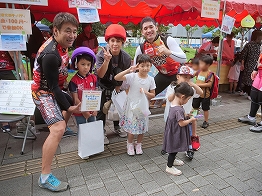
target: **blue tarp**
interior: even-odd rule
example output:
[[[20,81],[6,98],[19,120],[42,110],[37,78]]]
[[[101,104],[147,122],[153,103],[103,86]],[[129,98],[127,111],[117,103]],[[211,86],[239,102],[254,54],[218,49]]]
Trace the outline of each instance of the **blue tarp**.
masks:
[[[214,29],[213,30],[202,35],[202,38],[209,38],[213,37],[213,33],[217,31],[218,30],[220,29],[218,27]]]
[[[41,31],[45,31],[50,32],[50,28],[46,25],[40,23],[36,23],[36,25]]]

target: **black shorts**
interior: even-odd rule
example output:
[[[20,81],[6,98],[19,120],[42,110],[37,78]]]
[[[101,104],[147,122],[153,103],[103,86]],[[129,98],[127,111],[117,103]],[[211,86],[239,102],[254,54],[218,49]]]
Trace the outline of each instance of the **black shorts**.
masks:
[[[262,91],[261,91],[257,89],[252,86],[250,95],[251,99],[252,102],[259,105],[262,105]]]
[[[202,109],[203,111],[207,111],[210,110],[210,98],[194,98],[193,100],[193,104],[192,104],[194,109],[198,109],[200,106],[201,105],[202,105]]]

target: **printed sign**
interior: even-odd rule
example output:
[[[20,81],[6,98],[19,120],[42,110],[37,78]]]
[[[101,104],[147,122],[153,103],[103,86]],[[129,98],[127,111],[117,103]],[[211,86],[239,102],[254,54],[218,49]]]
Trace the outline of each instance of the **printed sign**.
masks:
[[[90,90],[83,90],[82,96],[81,109],[79,110],[84,111],[98,111],[100,110],[100,106],[102,91]]]
[[[91,8],[90,7],[98,9],[101,9],[101,1],[99,0],[70,0],[68,2],[69,4],[69,8],[83,7],[87,7]]]
[[[7,35],[1,34],[0,37],[0,51],[26,51],[26,39],[25,35]]]
[[[34,115],[35,105],[32,98],[31,87],[32,81],[20,80],[0,80],[0,113],[5,114],[11,114],[30,115]]]
[[[78,16],[80,24],[81,23],[91,23],[98,22],[100,21],[98,11],[97,9],[89,8],[77,8]]]
[[[8,3],[20,4],[35,5],[40,5],[47,6],[48,4],[48,0],[8,0],[9,1],[5,0],[0,0],[0,2],[4,3]]]
[[[227,34],[231,34],[235,21],[235,18],[231,17],[227,15],[225,15],[222,22],[221,31]]]
[[[17,34],[32,34],[31,21],[30,16],[30,12],[29,10],[15,9],[0,8],[0,33]]]
[[[212,18],[219,19],[220,2],[219,0],[202,0],[202,6],[201,13],[201,17]]]

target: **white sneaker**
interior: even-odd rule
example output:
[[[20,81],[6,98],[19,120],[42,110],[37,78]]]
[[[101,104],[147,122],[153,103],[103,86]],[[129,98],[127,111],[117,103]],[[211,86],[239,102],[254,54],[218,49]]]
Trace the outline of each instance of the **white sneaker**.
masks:
[[[176,168],[174,166],[170,168],[167,166],[166,167],[166,172],[173,175],[178,176],[182,174],[182,172]]]
[[[134,156],[135,154],[134,148],[134,144],[132,143],[127,143],[127,154],[130,156]]]
[[[142,143],[136,143],[135,146],[135,150],[137,155],[142,155],[143,154],[142,147]]]
[[[184,162],[182,160],[176,159],[175,159],[173,163],[174,166],[180,166],[184,165]]]
[[[105,134],[104,136],[104,145],[108,145],[110,143],[109,140]]]

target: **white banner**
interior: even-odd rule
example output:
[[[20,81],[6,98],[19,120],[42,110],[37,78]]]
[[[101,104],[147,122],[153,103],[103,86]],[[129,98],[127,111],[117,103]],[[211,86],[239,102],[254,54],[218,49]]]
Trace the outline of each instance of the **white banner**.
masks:
[[[30,11],[28,10],[16,9],[0,8],[0,22],[1,20],[0,27],[0,31],[1,33],[16,34],[24,34],[22,35],[28,34],[32,34],[31,20],[30,15]]]
[[[100,21],[99,17],[98,10],[93,8],[77,8],[78,18],[80,23],[91,23],[98,22]]]
[[[101,9],[101,1],[99,0],[94,0],[90,1],[86,0],[70,0],[68,1],[69,7],[69,8],[84,7],[92,7],[97,9]]]
[[[9,3],[20,4],[35,5],[40,5],[47,6],[48,4],[48,0],[0,0],[0,2],[5,3]]]
[[[221,31],[227,34],[231,34],[235,21],[235,18],[231,17],[227,15],[225,15],[222,22]]]
[[[201,17],[212,18],[219,19],[220,2],[220,0],[202,0],[202,6],[201,13]]]
[[[8,35],[2,34],[0,36],[0,51],[26,51],[26,36],[24,35],[12,35],[6,34]]]

